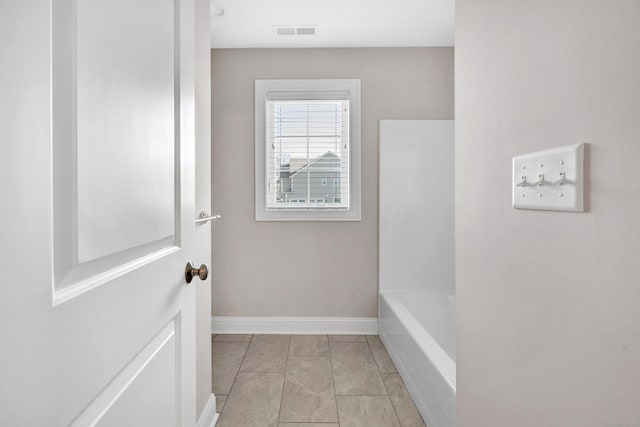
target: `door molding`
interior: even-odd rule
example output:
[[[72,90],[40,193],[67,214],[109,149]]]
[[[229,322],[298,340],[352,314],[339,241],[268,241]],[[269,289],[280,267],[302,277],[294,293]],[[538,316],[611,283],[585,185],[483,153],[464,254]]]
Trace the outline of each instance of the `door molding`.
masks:
[[[219,415],[216,411],[216,399],[215,394],[212,393],[209,398],[205,407],[200,417],[197,422],[197,427],[214,427],[218,421]]]
[[[116,267],[66,286],[59,289],[54,288],[53,297],[53,306],[57,306],[97,287],[144,266],[180,250],[178,246],[170,246]]]

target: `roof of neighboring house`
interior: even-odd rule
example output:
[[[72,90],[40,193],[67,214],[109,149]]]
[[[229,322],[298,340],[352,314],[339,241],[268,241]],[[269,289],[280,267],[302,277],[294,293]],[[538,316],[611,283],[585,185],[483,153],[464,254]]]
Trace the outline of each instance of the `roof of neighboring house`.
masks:
[[[330,158],[336,159],[340,157],[332,152],[328,151],[322,155],[315,158],[309,162],[306,162],[300,166],[295,170],[291,171],[289,177],[292,177],[310,166],[320,161],[320,160],[324,160]],[[295,160],[301,160],[299,159],[290,159],[290,165]],[[286,164],[282,166],[287,166]]]

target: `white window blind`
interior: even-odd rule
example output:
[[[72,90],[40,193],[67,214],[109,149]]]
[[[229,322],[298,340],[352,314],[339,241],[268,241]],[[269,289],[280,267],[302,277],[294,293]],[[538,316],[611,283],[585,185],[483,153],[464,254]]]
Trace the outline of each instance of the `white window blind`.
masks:
[[[266,163],[265,174],[266,208],[273,210],[349,210],[351,198],[350,191],[350,111],[349,99],[278,99],[282,97],[274,95],[272,100],[267,97],[265,110],[266,136]]]

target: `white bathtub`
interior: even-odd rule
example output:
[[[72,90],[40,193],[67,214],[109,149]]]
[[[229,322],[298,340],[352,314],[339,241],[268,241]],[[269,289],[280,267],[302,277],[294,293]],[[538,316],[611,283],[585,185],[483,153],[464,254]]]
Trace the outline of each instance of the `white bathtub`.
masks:
[[[456,427],[456,375],[455,356],[456,352],[455,333],[455,295],[416,291],[414,292],[381,292],[380,300],[379,334],[396,366],[427,426],[432,427]]]

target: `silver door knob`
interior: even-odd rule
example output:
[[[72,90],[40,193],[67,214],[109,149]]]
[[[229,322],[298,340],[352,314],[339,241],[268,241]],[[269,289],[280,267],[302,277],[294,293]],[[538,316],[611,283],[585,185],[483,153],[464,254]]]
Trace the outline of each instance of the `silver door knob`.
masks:
[[[185,279],[187,283],[191,283],[194,277],[198,277],[203,281],[207,279],[208,275],[208,267],[206,264],[202,264],[199,268],[195,268],[191,261],[186,263],[185,270]]]
[[[195,224],[201,225],[205,224],[210,221],[216,221],[222,219],[221,215],[211,215],[206,211],[204,210],[200,212],[199,218],[195,220]]]

